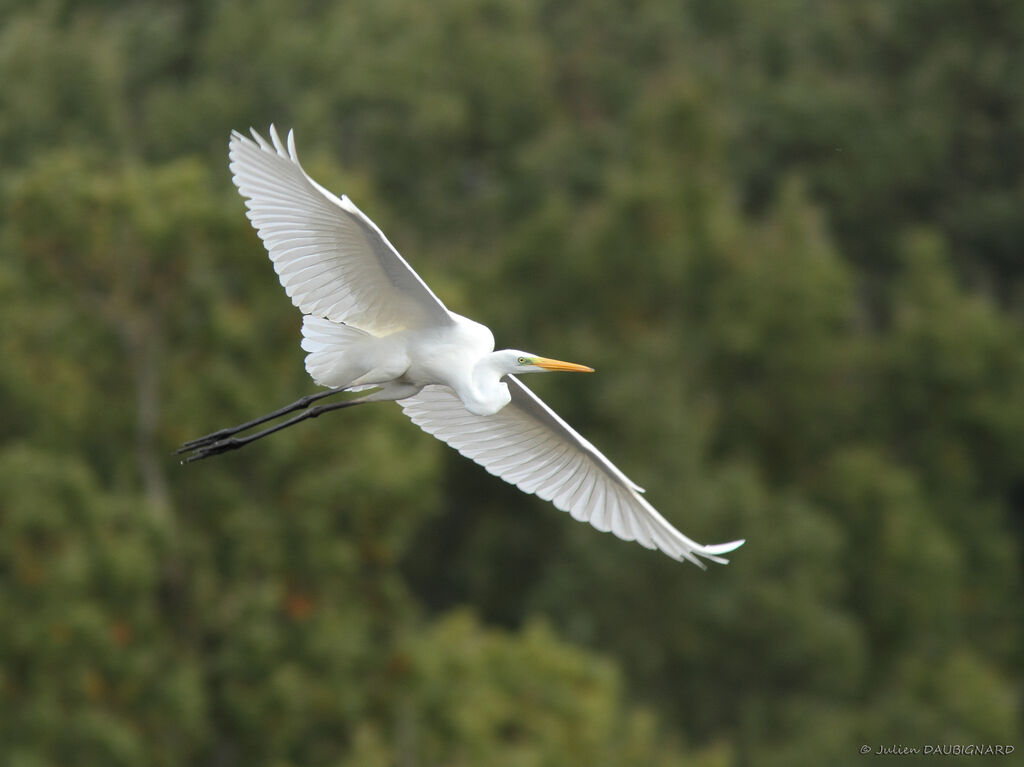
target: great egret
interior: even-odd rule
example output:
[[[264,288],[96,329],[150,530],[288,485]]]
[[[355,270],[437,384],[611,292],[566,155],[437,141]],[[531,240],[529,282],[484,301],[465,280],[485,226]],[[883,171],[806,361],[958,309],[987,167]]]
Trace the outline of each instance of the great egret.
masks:
[[[345,196],[337,197],[309,177],[299,164],[292,131],[285,145],[272,125],[269,142],[252,129],[252,140],[234,131],[229,142],[230,168],[239,191],[246,199],[247,215],[265,245],[285,291],[304,315],[302,329],[306,369],[315,382],[331,390],[307,396],[261,418],[187,442],[179,450],[191,462],[228,451],[327,411],[375,401],[395,400],[414,423],[498,476],[601,530],[704,567],[696,555],[724,564],[722,555],[739,547],[744,541],[704,546],[681,534],[642,497],[642,490],[517,379],[515,374],[549,371],[593,372],[589,367],[515,350],[494,351],[494,338],[489,328],[448,310],[394,248],[377,226]],[[316,400],[339,392],[376,389],[356,399],[310,407]],[[246,437],[232,436],[296,410],[302,413]]]

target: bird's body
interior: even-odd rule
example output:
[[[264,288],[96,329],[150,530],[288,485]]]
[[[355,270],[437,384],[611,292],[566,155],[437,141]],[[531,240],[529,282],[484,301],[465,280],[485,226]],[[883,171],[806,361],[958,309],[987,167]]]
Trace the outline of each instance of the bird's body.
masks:
[[[326,411],[374,401],[396,400],[413,422],[510,483],[549,501],[597,528],[703,566],[695,555],[723,563],[721,555],[738,547],[743,541],[705,547],[677,531],[640,495],[643,491],[516,379],[516,374],[549,371],[593,372],[591,368],[515,350],[495,350],[494,334],[485,326],[448,310],[396,251],[380,230],[346,197],[336,197],[307,176],[299,164],[291,132],[286,147],[272,126],[270,143],[253,131],[253,140],[233,132],[229,147],[233,179],[247,202],[248,216],[264,241],[284,289],[304,315],[302,331],[307,371],[316,383],[329,389],[248,423],[188,442],[179,450],[195,460],[228,451]],[[303,413],[248,437],[236,438],[235,434],[299,409]],[[340,392],[368,390],[368,394],[331,405],[310,407],[314,401]]]
[[[351,390],[355,387],[380,387],[378,399],[405,399],[430,384],[446,385],[455,392],[469,412],[479,415],[493,415],[510,401],[508,386],[499,380],[507,372],[500,367],[502,352],[494,352],[494,337],[488,327],[451,312],[451,322],[425,327],[400,330],[381,336],[355,331],[347,326],[319,318],[307,317],[303,327],[304,337],[303,346],[308,352],[307,369],[316,383],[329,388]]]

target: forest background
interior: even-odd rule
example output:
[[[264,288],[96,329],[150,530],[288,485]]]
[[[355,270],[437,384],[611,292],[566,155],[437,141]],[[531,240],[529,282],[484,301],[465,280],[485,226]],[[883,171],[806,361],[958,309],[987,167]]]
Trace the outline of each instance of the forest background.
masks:
[[[1024,3],[993,0],[807,2],[799,0],[381,0],[374,2],[3,0],[0,10],[0,761],[6,765],[360,765],[697,765],[701,767],[865,764],[862,746],[1012,745],[1023,753],[1024,605]],[[184,440],[250,418],[312,391],[298,343],[300,316],[284,296],[225,167],[228,132],[293,126],[311,175],[364,208],[450,308],[489,324],[500,344],[594,365],[595,377],[530,379],[544,398],[633,477],[672,523],[702,542],[747,538],[730,565],[703,572],[599,532],[500,482],[414,427],[390,404],[324,417],[237,453],[181,468],[172,450]]]

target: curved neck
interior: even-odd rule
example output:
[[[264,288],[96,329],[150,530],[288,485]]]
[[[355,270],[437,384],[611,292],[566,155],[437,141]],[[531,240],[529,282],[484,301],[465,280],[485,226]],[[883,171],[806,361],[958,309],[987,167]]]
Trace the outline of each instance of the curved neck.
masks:
[[[511,398],[507,385],[500,380],[508,371],[497,352],[492,352],[481,357],[473,367],[472,376],[472,386],[473,390],[470,397],[462,397],[463,403],[470,412],[479,415],[491,415],[497,412],[510,402]]]

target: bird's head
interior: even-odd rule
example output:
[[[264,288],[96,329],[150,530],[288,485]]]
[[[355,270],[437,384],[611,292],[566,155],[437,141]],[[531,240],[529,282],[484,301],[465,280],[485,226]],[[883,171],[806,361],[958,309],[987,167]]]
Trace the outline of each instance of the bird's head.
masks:
[[[593,368],[578,364],[543,357],[519,350],[503,350],[496,353],[498,364],[503,368],[503,372],[517,374],[537,372],[565,371],[574,372],[594,372]]]

